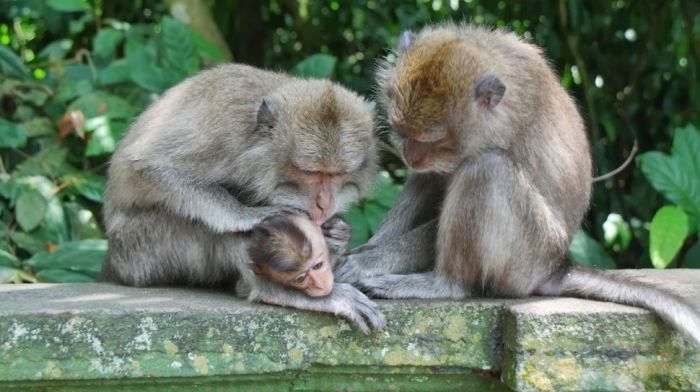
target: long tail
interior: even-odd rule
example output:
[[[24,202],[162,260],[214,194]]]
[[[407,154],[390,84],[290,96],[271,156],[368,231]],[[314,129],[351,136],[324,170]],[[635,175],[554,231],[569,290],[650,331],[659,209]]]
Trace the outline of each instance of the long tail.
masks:
[[[700,344],[700,313],[682,298],[678,296],[648,284],[635,281],[627,277],[612,274],[605,271],[591,269],[578,266],[571,266],[566,270],[554,275],[538,289],[538,293],[544,295],[579,297],[642,307],[652,311]]]

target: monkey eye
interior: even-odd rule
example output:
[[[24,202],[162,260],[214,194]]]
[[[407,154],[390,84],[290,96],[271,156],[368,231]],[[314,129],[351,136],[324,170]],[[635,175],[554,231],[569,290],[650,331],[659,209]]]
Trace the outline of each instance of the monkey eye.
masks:
[[[319,172],[317,171],[312,171],[300,169],[303,174],[307,176],[313,176],[319,174]]]
[[[325,262],[321,261],[317,263],[312,266],[313,271],[314,270],[317,270],[321,268]]]
[[[293,280],[293,283],[297,284],[301,284],[306,280],[307,276],[307,274],[302,274]]]

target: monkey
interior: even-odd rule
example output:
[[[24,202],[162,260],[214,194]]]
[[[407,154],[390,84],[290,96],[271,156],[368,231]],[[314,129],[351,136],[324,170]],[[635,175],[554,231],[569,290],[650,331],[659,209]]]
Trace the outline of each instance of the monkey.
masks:
[[[584,123],[572,98],[561,85],[540,48],[507,31],[475,25],[426,26],[417,35],[406,31],[399,39],[394,64],[385,59],[377,71],[378,100],[392,129],[392,142],[413,173],[371,242],[338,261],[335,273],[336,281],[353,283],[373,298],[463,298],[477,296],[517,298],[535,295],[581,297],[644,307],[652,310],[700,344],[700,316],[697,310],[675,294],[611,273],[575,265],[565,257],[573,235],[582,223],[591,197],[592,163]]]
[[[345,250],[351,238],[351,227],[340,218],[334,217],[325,222],[323,229],[302,215],[287,215],[274,216],[264,220],[253,228],[248,251],[250,258],[250,267],[255,274],[287,287],[296,289],[311,297],[321,297],[329,295],[333,287],[333,275],[331,267],[331,258]],[[327,244],[327,238],[331,239]]]
[[[102,280],[138,287],[176,285],[203,287],[221,286],[240,288],[237,292],[247,300],[339,315],[356,324],[362,332],[385,329],[386,322],[377,305],[350,284],[336,282],[328,296],[311,297],[256,275],[249,268],[248,246],[252,229],[266,218],[289,212],[305,213],[317,226],[344,210],[366,193],[375,176],[377,156],[372,105],[356,94],[327,80],[308,80],[237,64],[225,64],[203,71],[170,88],[135,120],[119,144],[110,161],[103,216],[109,246],[102,270]]]

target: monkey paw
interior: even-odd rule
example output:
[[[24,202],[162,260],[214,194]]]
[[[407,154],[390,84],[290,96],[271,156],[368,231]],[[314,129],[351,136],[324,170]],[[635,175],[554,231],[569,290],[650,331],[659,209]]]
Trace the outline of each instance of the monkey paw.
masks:
[[[368,322],[374,330],[381,331],[386,331],[386,319],[375,303],[370,300],[367,296],[349,284],[340,283],[335,285],[332,296],[340,300],[335,311],[335,313],[347,319],[353,323],[365,334],[370,334],[370,329]]]

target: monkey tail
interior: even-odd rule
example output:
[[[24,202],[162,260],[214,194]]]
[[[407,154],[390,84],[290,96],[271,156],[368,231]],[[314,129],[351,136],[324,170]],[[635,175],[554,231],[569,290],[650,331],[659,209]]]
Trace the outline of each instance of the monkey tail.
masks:
[[[642,307],[652,311],[690,337],[700,346],[700,313],[681,297],[648,284],[635,281],[627,277],[616,276],[606,271],[592,269],[573,265],[569,265],[567,269],[555,274],[537,290],[537,294],[556,296],[570,296],[604,301]]]

